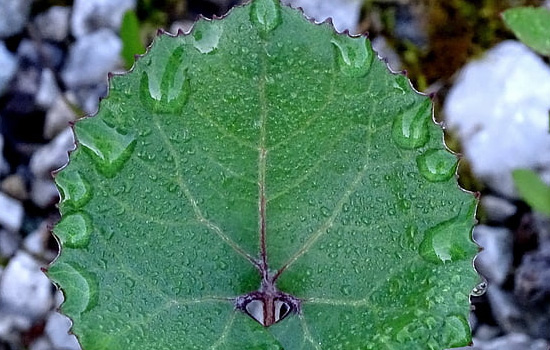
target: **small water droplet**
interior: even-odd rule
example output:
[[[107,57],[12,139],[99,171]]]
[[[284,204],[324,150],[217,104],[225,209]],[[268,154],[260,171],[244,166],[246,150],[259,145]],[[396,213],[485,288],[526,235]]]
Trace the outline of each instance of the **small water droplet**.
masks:
[[[352,287],[351,286],[346,284],[347,285],[343,285],[340,290],[341,290],[342,293],[346,296],[347,296],[351,295],[352,291]]]
[[[485,294],[487,289],[487,283],[484,281],[483,281],[479,283],[474,288],[471,293],[472,296],[476,296],[477,297],[481,296]]]
[[[467,210],[461,210],[458,216],[443,222],[426,230],[422,241],[419,247],[419,254],[427,261],[438,264],[460,260],[474,255],[477,251],[477,247],[471,239],[471,231],[474,223],[475,203],[474,201]]]
[[[251,8],[250,17],[251,15],[251,21],[259,30],[261,35],[263,36],[272,31],[280,25],[282,21],[281,12],[281,6],[278,0],[257,0],[252,3]]]
[[[82,267],[75,263],[55,262],[48,270],[48,275],[56,282],[63,286],[66,297],[61,309],[64,313],[73,318],[84,312],[89,311],[97,305],[98,299],[99,284],[96,276]]]
[[[92,229],[92,225],[90,217],[84,213],[77,213],[63,217],[56,226],[54,230],[55,233],[59,238],[64,246],[72,248],[84,248],[89,245]]]
[[[320,208],[321,214],[321,215],[325,217],[329,217],[330,215],[330,211],[327,207],[323,206]]]
[[[373,57],[373,52],[366,37],[362,36],[357,38],[352,38],[346,35],[335,34],[335,35],[331,42],[333,43],[336,49],[336,60],[341,70],[345,75],[358,78],[366,75],[370,69]]]
[[[56,174],[55,179],[56,182],[61,191],[62,197],[62,206],[69,206],[75,209],[80,208],[86,204],[91,198],[90,184],[85,180],[78,171],[71,171],[66,169]]]
[[[204,21],[202,22],[198,22],[196,26],[192,32],[193,41],[193,45],[200,53],[206,54],[211,52],[216,49],[219,43],[220,38],[223,32],[223,28],[219,21]]]
[[[431,101],[427,99],[420,103],[418,103],[410,108],[407,109],[395,118],[392,125],[392,137],[395,143],[400,147],[406,149],[415,149],[423,146],[427,143],[429,136],[428,124],[431,116]]]
[[[451,178],[455,173],[457,162],[457,158],[449,152],[443,149],[429,149],[421,155],[417,157],[417,164],[420,174],[429,181],[434,182],[438,182],[445,181]]]
[[[135,145],[135,137],[131,134],[122,134],[110,127],[99,118],[93,117],[78,122],[75,126],[76,133],[78,141],[87,150],[94,162],[98,171],[103,175],[107,177],[114,177],[122,168],[131,155]]]

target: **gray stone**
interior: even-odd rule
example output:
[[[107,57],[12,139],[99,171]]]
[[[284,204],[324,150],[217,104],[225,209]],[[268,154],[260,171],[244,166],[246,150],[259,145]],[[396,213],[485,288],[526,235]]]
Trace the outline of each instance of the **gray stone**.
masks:
[[[38,149],[32,156],[29,166],[31,171],[37,178],[46,179],[51,179],[51,172],[60,168],[68,162],[68,152],[74,149],[74,138],[72,130],[67,127],[67,128],[47,144]]]
[[[0,0],[0,38],[8,37],[18,33],[22,30],[27,22],[33,0]]]
[[[347,30],[351,33],[357,33],[357,27],[359,20],[361,9],[362,1],[356,0],[334,0],[330,1],[322,0],[283,0],[282,3],[289,4],[293,7],[298,7],[302,8],[306,16],[315,19],[316,22],[322,22],[328,18],[332,18],[333,25],[337,31],[342,32]]]
[[[5,159],[4,160],[3,153],[4,143],[4,139],[2,134],[0,134],[0,176],[2,176],[8,173],[9,169],[9,165]]]
[[[2,181],[0,185],[0,190],[9,196],[15,199],[20,201],[24,201],[28,198],[28,194],[26,186],[25,181],[20,174],[16,173],[6,176]]]
[[[550,168],[550,135],[548,131],[548,112],[550,108],[550,67],[536,54],[519,42],[513,41],[506,41],[494,47],[481,59],[467,64],[462,70],[456,83],[449,93],[444,108],[446,122],[449,128],[456,131],[462,143],[465,155],[471,163],[473,173],[495,191],[514,198],[516,193],[510,171],[517,168],[546,169]]]
[[[481,197],[481,206],[485,211],[489,220],[496,222],[502,223],[509,219],[515,214],[517,210],[516,206],[509,201],[505,199],[496,196],[490,195],[485,195]]]
[[[70,329],[71,325],[71,321],[67,317],[56,312],[52,312],[48,318],[46,323],[45,332],[49,337],[52,344],[54,348],[60,349],[73,350],[79,350],[80,348],[78,341],[74,335],[68,333]]]
[[[75,97],[71,94],[68,93],[63,96],[59,94],[50,109],[47,111],[44,126],[44,137],[47,139],[52,139],[62,131],[67,129],[71,122],[76,121],[76,116],[74,110],[66,103],[69,102],[75,104]]]
[[[51,223],[47,222],[44,222],[35,230],[25,237],[23,242],[23,246],[27,252],[32,253],[33,256],[42,258],[43,260],[50,261],[54,259],[56,253],[51,252],[47,247],[50,236],[50,231]]]
[[[513,261],[513,254],[512,250],[513,244],[513,237],[512,232],[506,228],[502,228],[479,225],[474,228],[473,236],[475,241],[484,249],[476,256],[475,263],[477,271],[487,279],[489,283],[500,285],[504,283],[511,269]]]
[[[73,11],[71,18],[71,26],[72,32],[75,37],[81,37],[102,28],[108,28],[117,32],[120,27],[124,13],[129,10],[135,8],[136,0],[120,0],[116,1],[108,0],[74,0]]]
[[[17,71],[18,63],[17,57],[7,50],[4,42],[0,41],[0,67],[3,67],[0,71],[0,95],[2,95],[5,91]],[[1,24],[1,18],[0,21]]]
[[[400,59],[398,55],[388,43],[386,39],[382,36],[378,36],[372,40],[372,44],[373,48],[378,54],[378,56],[386,61],[389,67],[392,71],[396,72],[402,69],[402,64]]]
[[[24,252],[20,251],[9,262],[4,271],[0,285],[0,304],[9,306],[8,313],[21,315],[31,320],[31,322],[44,318],[53,305],[53,291],[52,284],[46,276],[41,270],[41,264],[36,261],[33,257]]]
[[[0,223],[4,228],[13,232],[17,232],[20,228],[22,223],[24,213],[22,205],[20,202],[0,192]]]
[[[54,73],[49,69],[42,69],[38,90],[35,99],[36,104],[46,110],[50,108],[56,100],[60,93],[60,90],[55,79]]]
[[[35,25],[41,38],[56,41],[63,41],[68,36],[69,30],[69,22],[71,10],[69,7],[57,6],[52,6],[45,12],[38,15],[35,19]]]
[[[6,230],[0,229],[0,257],[5,258],[9,258],[15,254],[19,247],[21,243],[21,238],[17,233]]]
[[[59,194],[53,180],[44,178],[34,178],[31,185],[30,198],[35,205],[39,207],[44,209],[49,207],[58,202],[59,198]]]
[[[526,335],[521,333],[511,333],[501,337],[487,341],[481,341],[474,339],[474,348],[462,348],[460,349],[483,350],[548,350],[549,344],[545,341],[532,339]]]
[[[491,308],[494,317],[500,327],[507,332],[518,332],[525,333],[528,328],[523,318],[523,310],[516,304],[514,295],[504,291],[495,286],[489,284],[487,291],[488,298]]]
[[[122,43],[120,38],[115,33],[108,29],[102,29],[80,38],[70,47],[68,60],[61,74],[64,81],[70,89],[75,89],[82,86],[91,85],[107,81],[107,73],[116,69],[120,61],[120,51],[122,47]]]

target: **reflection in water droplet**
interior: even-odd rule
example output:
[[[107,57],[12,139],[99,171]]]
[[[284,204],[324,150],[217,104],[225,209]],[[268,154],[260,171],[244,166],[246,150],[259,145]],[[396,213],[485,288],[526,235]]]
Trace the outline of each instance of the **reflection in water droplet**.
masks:
[[[406,110],[395,118],[392,125],[392,137],[395,143],[400,147],[406,149],[415,149],[424,146],[428,140],[429,135],[428,122],[430,121],[431,113],[431,101],[428,98],[421,103],[419,103]]]
[[[135,143],[135,137],[129,133],[125,135],[110,127],[99,118],[89,118],[76,123],[75,128],[78,142],[88,150],[99,172],[106,177],[114,177],[122,168],[132,153]]]
[[[64,246],[72,248],[84,248],[88,246],[92,230],[92,225],[90,217],[84,213],[77,213],[66,216],[64,216],[54,229],[55,234],[59,237]]]
[[[219,21],[212,21],[210,22],[199,22],[192,32],[193,42],[193,46],[200,52],[205,54],[211,52],[216,49],[219,43],[220,38],[223,32],[223,27],[221,26]]]
[[[73,319],[82,313],[91,310],[97,305],[98,299],[99,284],[96,276],[82,267],[75,263],[56,262],[48,269],[48,274],[53,280],[62,285],[66,296],[65,300],[61,307],[62,311]]]
[[[251,4],[251,12],[250,14],[252,23],[259,29],[261,34],[264,35],[272,31],[280,25],[282,21],[280,5],[279,0],[257,0]]]
[[[91,196],[90,185],[84,179],[78,171],[63,170],[55,176],[55,180],[62,193],[62,205],[68,205],[74,208],[79,208],[85,205],[90,200]]]
[[[460,214],[454,218],[443,222],[429,229],[424,233],[424,237],[419,247],[419,254],[427,261],[434,263],[442,263],[455,261],[467,258],[474,255],[477,251],[477,247],[471,239],[471,231],[473,226],[475,209],[476,206],[474,200],[468,210],[461,210]]]
[[[343,73],[349,76],[358,78],[366,75],[371,66],[373,57],[373,52],[369,47],[367,39],[363,36],[356,38],[351,38],[346,35],[335,34],[335,35],[331,42],[335,45],[337,62]]]
[[[457,158],[449,152],[443,149],[429,149],[421,155],[417,157],[417,164],[420,174],[429,181],[434,182],[446,181],[452,177],[455,172],[457,163]]]
[[[483,281],[479,283],[473,289],[470,294],[473,296],[477,297],[481,296],[485,294],[487,289],[487,283],[484,281]]]

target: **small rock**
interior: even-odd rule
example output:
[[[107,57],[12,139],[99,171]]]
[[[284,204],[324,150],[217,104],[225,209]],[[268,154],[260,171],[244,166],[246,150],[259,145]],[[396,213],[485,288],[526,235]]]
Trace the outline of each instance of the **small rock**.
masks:
[[[490,221],[502,223],[505,222],[515,214],[517,210],[516,206],[507,200],[493,195],[486,195],[481,197],[481,207],[483,207]]]
[[[28,252],[32,254],[36,257],[40,257],[46,260],[51,260],[50,257],[55,259],[55,256],[52,257],[46,253],[47,251],[47,245],[50,238],[50,231],[47,223],[44,223],[41,225],[27,236],[25,238],[23,242],[23,246],[26,250]]]
[[[18,63],[17,57],[8,51],[4,43],[0,40],[0,66],[3,69],[0,69],[0,95],[2,95],[5,91],[17,71]],[[1,22],[2,20],[0,18],[0,26],[2,25]],[[0,9],[2,6],[0,4]]]
[[[446,122],[450,129],[456,130],[463,146],[465,156],[469,159],[474,174],[491,188],[500,193],[513,198],[517,197],[510,171],[517,168],[546,169],[550,168],[550,135],[548,131],[548,112],[550,108],[550,67],[537,55],[521,43],[514,41],[505,41],[487,52],[482,59],[467,64],[463,69],[456,83],[449,93],[444,108]]]
[[[44,127],[44,137],[47,139],[52,139],[61,132],[69,127],[70,123],[76,120],[76,116],[74,111],[67,103],[67,101],[74,103],[75,98],[71,93],[66,93],[65,98],[61,95],[57,95],[55,101],[49,110],[47,110]]]
[[[293,7],[298,7],[302,8],[306,16],[314,19],[318,22],[322,22],[328,18],[332,18],[333,25],[338,32],[342,32],[347,30],[351,33],[357,33],[357,26],[359,21],[362,3],[362,1],[356,0],[334,0],[330,1],[308,0],[283,0],[283,4],[289,4]]]
[[[122,46],[121,40],[115,33],[108,29],[102,29],[90,34],[79,38],[70,48],[68,60],[61,74],[62,78],[69,88],[74,89],[88,85],[92,85],[107,81],[107,76],[108,72],[115,70],[119,64],[120,60],[120,53]]]
[[[9,164],[7,162],[4,158],[3,154],[4,150],[4,139],[2,134],[0,132],[0,176],[2,176],[8,173],[10,168]]]
[[[373,48],[377,53],[379,57],[385,59],[389,67],[392,71],[396,72],[402,69],[402,65],[400,57],[398,55],[388,43],[386,39],[382,36],[378,36],[372,40],[372,44]]]
[[[6,230],[0,230],[0,257],[5,258],[11,258],[16,252],[19,248],[21,243],[21,237],[17,234],[13,232]]]
[[[45,317],[53,305],[53,285],[41,270],[41,265],[27,253],[20,251],[13,257],[5,268],[0,286],[0,304],[9,306],[12,312],[29,318],[33,323]]]
[[[101,83],[85,88],[81,88],[76,91],[75,92],[76,97],[79,102],[79,104],[85,112],[89,115],[94,115],[97,111],[99,106],[99,102],[101,98],[107,96],[108,91],[108,87],[107,82],[101,82]]]
[[[548,350],[548,343],[542,340],[535,340],[530,338],[526,335],[521,333],[511,333],[502,337],[487,341],[477,341],[474,338],[474,343],[475,347],[471,350],[542,350]],[[460,348],[463,349],[472,349],[470,348]]]
[[[492,312],[495,319],[500,327],[507,332],[519,332],[523,333],[528,329],[523,318],[523,311],[516,303],[513,295],[500,289],[496,286],[489,284],[487,291],[487,295],[490,303]]]
[[[45,329],[45,333],[49,336],[51,342],[54,348],[60,349],[73,350],[79,350],[80,348],[78,341],[74,335],[68,333],[70,329],[71,325],[71,321],[66,317],[56,312],[52,312],[48,318]]]
[[[53,348],[51,343],[47,337],[43,336],[41,336],[30,344],[29,349],[30,350],[52,350]]]
[[[513,237],[512,232],[506,228],[501,228],[479,225],[474,228],[473,236],[475,241],[484,249],[478,255],[475,260],[475,264],[476,268],[480,274],[487,278],[488,281],[497,285],[502,285],[505,281],[511,269],[513,261],[513,254],[512,250],[513,244]]]
[[[57,136],[49,143],[41,147],[33,154],[29,164],[31,172],[38,178],[45,179],[51,179],[51,172],[60,168],[68,162],[68,152],[74,149],[74,137],[71,128],[67,128]]]
[[[18,33],[23,29],[27,21],[33,0],[2,0],[0,3],[0,38],[5,38]]]
[[[0,192],[0,223],[4,228],[13,232],[17,232],[20,228],[22,223],[24,213],[22,205],[20,202]]]
[[[69,7],[57,6],[52,6],[45,12],[38,15],[35,19],[35,25],[41,38],[61,42],[68,36],[69,30],[69,22],[71,9]]]
[[[47,208],[53,205],[59,201],[59,193],[55,184],[52,179],[39,178],[35,178],[32,182],[31,186],[30,197],[33,203],[40,208]]]
[[[71,19],[71,26],[73,35],[78,38],[103,28],[107,28],[117,32],[120,27],[124,13],[129,10],[134,9],[136,4],[136,0],[120,0],[116,1],[108,0],[74,0],[73,11]]]
[[[550,301],[550,251],[538,251],[528,253],[524,256],[521,263],[516,272],[515,287],[515,294],[523,305],[530,305],[543,304],[547,301]]]
[[[0,186],[0,190],[4,193],[15,199],[20,201],[24,201],[28,198],[28,194],[24,179],[22,178],[20,174],[11,174],[5,178],[2,182]]]
[[[46,110],[51,107],[56,100],[60,93],[60,90],[55,79],[54,73],[49,69],[42,69],[38,90],[35,99],[36,104],[42,108]]]

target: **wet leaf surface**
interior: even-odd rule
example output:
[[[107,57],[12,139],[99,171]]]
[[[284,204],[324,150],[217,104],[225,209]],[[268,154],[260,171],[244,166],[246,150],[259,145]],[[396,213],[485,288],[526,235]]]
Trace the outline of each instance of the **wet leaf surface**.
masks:
[[[471,336],[467,321],[469,293],[478,279],[471,262],[477,248],[470,238],[475,208],[474,196],[459,189],[454,176],[457,159],[444,148],[441,128],[432,121],[430,99],[414,92],[405,76],[391,74],[364,37],[353,38],[335,33],[328,24],[314,25],[300,13],[271,0],[256,0],[250,5],[234,9],[224,20],[199,21],[188,36],[160,36],[130,74],[112,78],[109,97],[102,102],[98,115],[75,124],[78,145],[67,167],[55,177],[62,194],[62,219],[54,230],[62,245],[62,253],[47,273],[64,289],[66,300],[61,309],[74,320],[73,329],[86,349],[440,349],[468,344]]]

